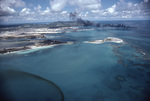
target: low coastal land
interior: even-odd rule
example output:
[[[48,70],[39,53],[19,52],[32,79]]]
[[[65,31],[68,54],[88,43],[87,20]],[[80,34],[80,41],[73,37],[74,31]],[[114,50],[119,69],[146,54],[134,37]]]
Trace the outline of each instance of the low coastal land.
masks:
[[[45,47],[53,45],[68,44],[72,44],[73,42],[69,41],[71,40],[66,41],[50,39],[46,37],[47,34],[51,34],[66,33],[89,30],[94,28],[94,29],[111,27],[116,28],[122,28],[126,29],[131,28],[133,27],[126,26],[122,24],[115,25],[111,24],[104,24],[96,23],[89,21],[85,21],[81,19],[78,19],[78,21],[68,21],[60,22],[62,21],[46,24],[30,24],[12,25],[8,25],[0,26],[0,39],[1,43],[0,46],[1,46],[2,43],[9,42],[13,43],[14,42],[22,42],[22,44],[20,45],[16,46],[0,47],[0,53],[1,54],[10,53],[18,51],[27,50],[40,47]],[[120,39],[112,37],[109,37],[102,40],[86,41],[83,43],[89,43],[98,44],[106,42],[111,42],[120,43],[124,41]],[[31,43],[29,44],[23,44],[24,43]]]
[[[102,40],[98,40],[88,41],[84,41],[84,43],[88,43],[97,44],[101,44],[105,42],[110,42],[119,43],[123,43],[123,40],[119,38],[113,37],[108,37]]]
[[[62,41],[58,40],[50,39],[45,36],[47,34],[68,33],[66,32],[69,31],[75,31],[80,29],[75,26],[79,25],[80,24],[72,23],[68,24],[68,22],[63,24],[65,25],[63,26],[62,22],[56,22],[58,23],[46,24],[27,24],[12,26],[14,25],[6,26],[1,26],[0,29],[1,29],[0,34],[0,50],[0,54],[11,53],[18,51],[27,50],[35,48],[44,47],[48,47],[53,45],[68,44],[72,44],[72,42],[68,41]],[[16,46],[7,45],[3,45],[3,44],[12,43],[20,43],[21,41],[21,44]],[[28,43],[29,44],[24,44],[24,43]]]
[[[72,42],[63,42],[56,40],[43,40],[39,42],[34,44],[34,45],[23,46],[17,47],[5,48],[1,50],[0,49],[0,54],[11,53],[18,51],[27,50],[38,48],[47,47],[54,45],[52,46],[56,45],[65,44],[72,44]]]

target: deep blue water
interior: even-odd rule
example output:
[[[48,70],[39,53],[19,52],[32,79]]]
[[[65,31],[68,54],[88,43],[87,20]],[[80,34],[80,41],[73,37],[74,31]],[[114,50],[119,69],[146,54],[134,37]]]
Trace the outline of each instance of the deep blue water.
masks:
[[[68,45],[59,45],[52,48],[48,48],[35,51],[31,52],[19,52],[14,54],[0,55],[0,71],[1,79],[0,77],[1,87],[0,89],[1,93],[1,99],[16,101],[20,101],[24,98],[24,101],[64,101],[84,101],[150,101],[150,48],[150,21],[114,21],[108,22],[100,22],[103,23],[107,23],[116,24],[121,23],[130,26],[134,26],[138,28],[125,29],[117,28],[101,28],[92,30],[77,32],[55,34],[51,35],[46,35],[52,39],[67,40],[74,41],[74,44]],[[107,37],[115,37],[123,39],[124,43],[114,43],[108,42],[101,44],[97,44],[83,43],[84,41],[97,40],[103,39]]]

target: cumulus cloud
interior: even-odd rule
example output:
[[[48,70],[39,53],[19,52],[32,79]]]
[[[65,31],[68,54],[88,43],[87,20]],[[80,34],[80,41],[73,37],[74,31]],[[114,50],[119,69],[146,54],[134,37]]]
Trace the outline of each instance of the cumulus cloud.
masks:
[[[51,13],[51,9],[48,7],[47,6],[45,10],[42,10],[42,8],[39,4],[37,7],[34,7],[34,12],[38,15],[47,15]]]
[[[40,6],[42,5],[39,5],[37,6],[32,9],[26,7],[22,9],[19,13],[19,14],[20,15],[13,18],[17,20],[15,21],[23,22],[27,21],[27,22],[31,21],[30,22],[32,21],[33,22],[37,22],[41,21],[39,22],[46,21],[44,22],[48,21],[61,20],[65,20],[69,19],[68,16],[69,15],[68,11],[62,11],[58,13],[59,12],[52,12],[50,8],[48,7],[45,8],[45,9]],[[13,21],[12,19],[11,21]]]
[[[42,10],[41,15],[46,15],[51,13],[51,11],[49,7],[48,7],[43,11]]]
[[[12,8],[8,7],[3,7],[5,8],[0,8],[0,16],[4,16],[13,15],[17,12]]]
[[[67,14],[69,12],[67,11],[62,11],[61,14]]]
[[[113,13],[116,11],[116,4],[113,5],[113,6],[107,9],[108,12],[112,14]]]
[[[16,12],[14,8],[15,7],[24,7],[25,6],[25,2],[21,0],[0,0],[0,16],[5,16],[12,15],[16,14]]]
[[[150,17],[150,4],[149,0],[144,0],[140,3],[139,4],[135,3],[134,3],[131,1],[126,2],[126,0],[120,0],[110,7],[106,8],[103,8],[102,10],[102,5],[101,0],[53,0],[55,1],[50,1],[51,10],[56,12],[60,12],[63,11],[64,8],[69,5],[75,8],[75,11],[79,13],[79,15],[83,15],[83,12],[89,12],[87,16],[86,14],[86,17],[93,16],[98,16],[95,18],[102,17],[110,17],[114,18],[114,17],[118,18],[116,17],[123,18],[129,18],[141,16],[149,15]]]
[[[24,7],[26,5],[24,1],[20,0],[0,0],[0,4],[3,6],[16,7]]]
[[[53,0],[55,1],[50,0],[50,3],[52,11],[57,12],[61,11],[66,5],[67,0]]]
[[[44,8],[40,5],[36,6],[37,7],[30,8],[24,4],[26,3],[21,0],[0,0],[0,21],[1,21],[0,23],[5,22],[25,22],[32,21],[32,22],[36,21],[34,22],[43,21],[65,20],[69,19],[68,16],[69,16],[69,12],[67,11],[61,10],[60,12],[56,12],[52,11],[53,10],[49,7]],[[18,7],[22,7],[22,10],[19,11],[15,8]],[[19,2],[20,4],[20,5],[18,4]],[[60,10],[55,10],[58,11]]]
[[[120,1],[110,7],[105,9],[96,10],[92,10],[91,13],[92,13],[91,16],[95,16],[95,18],[113,18],[113,19],[121,18],[125,19],[130,18],[134,19],[132,18],[139,18],[143,17],[144,18],[146,16],[150,16],[150,4],[149,0],[145,0],[142,2],[138,4],[137,3],[127,2],[124,0],[118,0]]]
[[[142,2],[139,4],[135,4],[131,2],[125,2],[125,0],[120,0],[117,4],[117,8],[116,8],[119,13],[123,16],[134,17],[141,16],[142,15],[143,17],[145,12],[146,13],[150,12],[149,6],[150,8],[150,3],[146,2]]]
[[[20,13],[21,16],[28,15],[32,12],[29,11],[32,11],[28,8],[23,8]]]
[[[39,5],[36,7],[34,7],[34,10],[38,12],[40,12],[42,7]]]
[[[77,6],[77,8],[79,8],[81,10],[96,10],[101,8],[101,0],[68,0],[70,5]]]
[[[144,0],[144,2],[149,2],[149,0]]]
[[[0,20],[3,21],[27,21],[45,21],[64,20],[69,20],[70,11],[71,12],[78,12],[75,15],[84,19],[94,19],[98,20],[101,19],[120,19],[120,18],[124,19],[135,18],[139,18],[150,17],[150,1],[148,0],[143,0],[142,2],[138,3],[134,3],[131,1],[127,2],[126,0],[120,0],[109,7],[107,8],[102,7],[102,3],[101,0],[50,0],[50,7],[45,7],[43,8],[40,4],[33,8],[34,5],[30,5],[33,7],[30,7],[26,6],[24,1],[22,0],[0,0]],[[20,11],[19,12],[16,8],[18,7],[22,7],[22,10]],[[68,7],[72,7],[72,8],[68,10]]]
[[[58,12],[62,11],[65,7],[67,5],[74,6],[76,9],[81,10],[96,10],[101,8],[101,0],[53,0],[55,1],[50,0],[50,4],[52,11]]]

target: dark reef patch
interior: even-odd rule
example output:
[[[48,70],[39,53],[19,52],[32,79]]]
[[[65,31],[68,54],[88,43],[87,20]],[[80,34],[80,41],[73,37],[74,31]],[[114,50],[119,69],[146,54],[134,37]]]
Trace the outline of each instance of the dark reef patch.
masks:
[[[109,88],[114,91],[117,91],[121,89],[122,87],[120,83],[119,81],[118,83],[118,81],[114,79],[115,80],[110,80],[104,81],[104,84]]]
[[[125,77],[121,75],[118,75],[115,77],[117,81],[126,81]]]
[[[6,70],[2,72],[1,71],[0,80],[1,84],[0,85],[0,89],[1,91],[0,96],[0,100],[3,101],[64,101],[64,96],[61,90],[57,85],[50,81],[36,75],[20,71],[14,70]]]
[[[128,76],[132,78],[136,79],[136,76],[130,73],[128,73]]]

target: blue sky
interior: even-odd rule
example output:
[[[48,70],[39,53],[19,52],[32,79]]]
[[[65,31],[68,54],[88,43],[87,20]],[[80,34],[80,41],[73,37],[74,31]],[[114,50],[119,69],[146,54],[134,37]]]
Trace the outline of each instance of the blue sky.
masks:
[[[69,20],[69,13],[72,12],[77,12],[77,16],[80,18],[88,20],[145,20],[150,19],[150,0],[0,0],[0,23],[20,23],[39,22],[47,22],[56,21]]]

